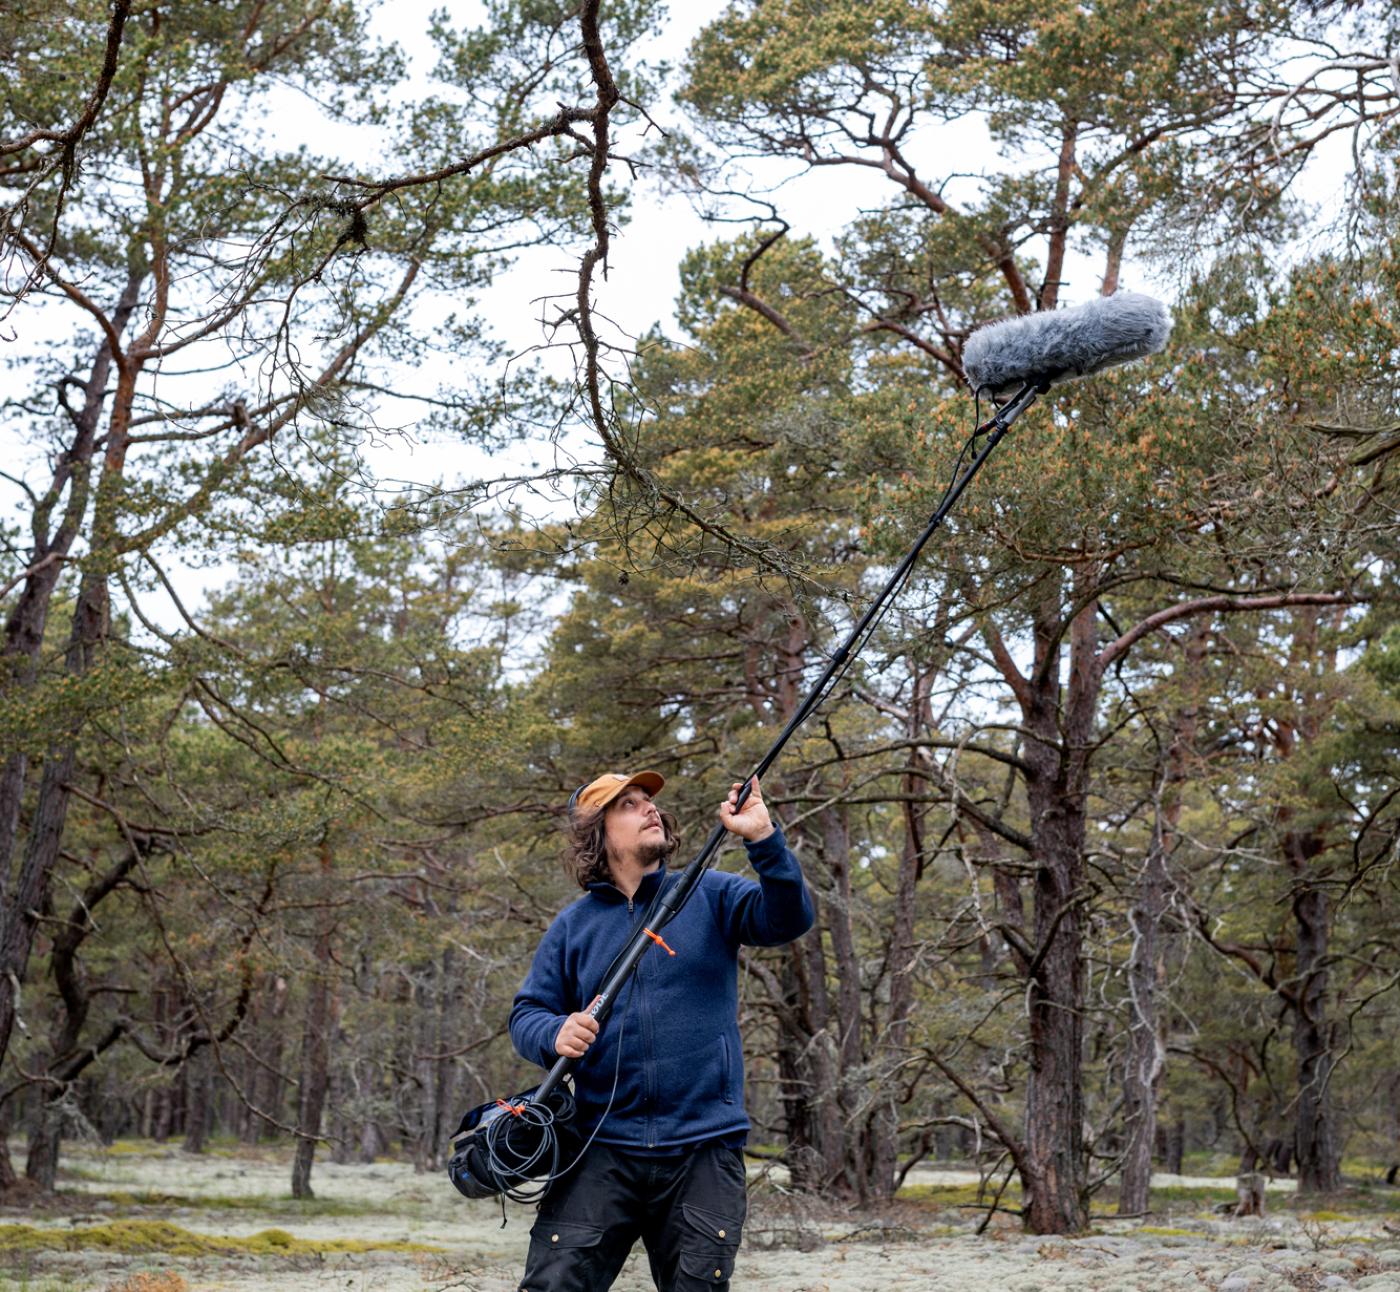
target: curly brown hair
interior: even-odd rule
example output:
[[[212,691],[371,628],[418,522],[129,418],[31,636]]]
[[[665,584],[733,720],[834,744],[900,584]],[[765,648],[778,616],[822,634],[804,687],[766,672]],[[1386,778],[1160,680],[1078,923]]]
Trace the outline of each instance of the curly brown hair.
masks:
[[[606,812],[605,808],[571,817],[567,826],[565,849],[562,860],[565,871],[583,889],[593,882],[612,882],[606,846],[604,820]],[[667,811],[658,810],[666,839],[658,850],[658,860],[668,861],[680,846],[679,826],[676,818]]]

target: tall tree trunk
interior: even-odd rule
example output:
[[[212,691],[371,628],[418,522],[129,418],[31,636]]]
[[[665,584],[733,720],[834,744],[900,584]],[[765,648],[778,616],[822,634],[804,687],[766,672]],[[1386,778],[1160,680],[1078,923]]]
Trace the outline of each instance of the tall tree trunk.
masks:
[[[1123,1082],[1125,1143],[1118,1204],[1119,1215],[1139,1215],[1148,1211],[1153,1151],[1157,1136],[1157,1104],[1166,1055],[1166,1036],[1158,990],[1164,976],[1163,927],[1170,890],[1169,860],[1175,849],[1183,802],[1182,792],[1196,741],[1198,718],[1197,696],[1208,637],[1208,621],[1201,619],[1193,627],[1184,645],[1182,675],[1186,701],[1174,713],[1172,740],[1166,756],[1151,839],[1129,916],[1134,941],[1127,971],[1131,1013]]]
[[[777,1064],[789,1170],[793,1187],[800,1192],[817,1194],[843,1174],[842,1126],[836,1096],[839,1069],[832,1034],[826,957],[820,930],[825,923],[824,897],[814,890],[818,932],[788,947],[777,993],[779,1029]]]
[[[172,1081],[165,1081],[158,1087],[155,1108],[154,1120],[151,1132],[153,1138],[159,1143],[164,1143],[171,1135],[175,1117],[175,1111]]]
[[[0,1063],[8,1052],[34,935],[36,913],[45,905],[51,872],[58,859],[80,722],[47,753],[33,820],[17,877],[11,872],[20,841],[21,811],[29,762],[23,750],[9,753],[0,769]],[[55,464],[51,486],[33,515],[30,571],[5,625],[0,689],[33,687],[53,596],[65,560],[87,517],[90,471],[114,358],[109,340],[102,341],[85,386],[83,408],[69,413],[74,427],[74,442]],[[83,578],[73,616],[64,669],[74,677],[87,671],[106,625],[107,587],[105,571],[90,570]],[[131,390],[129,381],[121,381],[113,399],[107,461],[112,466],[114,447],[119,444],[114,468],[103,473],[109,497],[124,460]],[[133,270],[111,315],[112,335],[121,336],[137,302],[146,270]],[[109,535],[96,517],[91,548],[100,562],[109,556],[104,544]],[[50,530],[53,509],[66,491],[67,501],[57,528]]]
[[[255,1105],[280,1121],[284,1111],[286,1081],[282,1067],[287,1047],[289,988],[286,979],[278,975],[269,984],[260,1056],[265,1062],[257,1088],[260,1093]],[[259,1133],[262,1140],[274,1140],[281,1134],[272,1123],[259,1119]]]
[[[1328,949],[1330,922],[1330,902],[1324,890],[1308,884],[1294,897],[1293,908],[1296,922],[1298,986],[1294,1016],[1294,1035],[1298,1088],[1294,1146],[1298,1164],[1300,1193],[1333,1193],[1341,1188],[1341,1143],[1331,1097],[1331,1078],[1337,1054],[1337,1027],[1328,1017]]]
[[[1164,1164],[1167,1171],[1172,1174],[1180,1175],[1183,1171],[1186,1130],[1183,1114],[1178,1113],[1167,1126],[1164,1151]]]
[[[212,1124],[213,1076],[212,1053],[207,1046],[200,1046],[183,1066],[185,1097],[185,1123],[183,1152],[200,1155],[205,1151]]]
[[[1061,146],[1058,160],[1056,185],[1050,211],[1045,277],[1036,303],[1040,310],[1053,310],[1058,302],[1058,289],[1061,284],[1071,220],[1069,209],[1072,183],[1075,172],[1076,147],[1079,122],[1070,116],[1061,121]]]
[[[1295,987],[1283,997],[1292,1006],[1297,1084],[1296,1111],[1292,1148],[1298,1164],[1299,1193],[1331,1193],[1341,1188],[1341,1140],[1331,1097],[1331,1078],[1342,1049],[1339,1023],[1330,1016],[1329,980],[1331,921],[1330,903],[1318,862],[1326,851],[1327,825],[1317,820],[1304,829],[1291,822],[1295,810],[1287,803],[1279,809],[1278,820],[1286,825],[1282,851],[1293,877],[1292,905],[1295,927]],[[1323,640],[1321,610],[1309,607],[1296,612],[1289,664],[1303,675],[1293,714],[1277,724],[1276,746],[1284,758],[1295,756],[1299,745],[1317,740],[1323,728],[1325,712],[1314,678],[1336,670],[1336,636]]]
[[[437,1021],[435,967],[431,961],[419,969],[417,978],[410,989],[411,1014],[409,1031],[412,1047],[413,1070],[417,1079],[415,1085],[417,1117],[410,1120],[412,1131],[412,1153],[415,1169],[421,1172],[430,1169],[434,1149],[435,1129],[437,1118],[437,1090],[433,1075],[436,1065],[428,1056],[434,1052]]]
[[[48,1091],[36,1114],[29,1139],[25,1175],[32,1183],[47,1193],[54,1189],[61,1142],[64,1090]]]
[[[1037,618],[1035,672],[1021,687],[1027,737],[1025,759],[1031,770],[1027,783],[1035,864],[1033,918],[1035,956],[1027,984],[1029,1055],[1023,1151],[1021,1155],[1024,1224],[1033,1233],[1076,1234],[1087,1228],[1087,1181],[1083,1134],[1084,888],[1085,788],[1099,678],[1095,668],[1094,609],[1091,603],[1070,625],[1070,679],[1062,698],[1060,679],[1059,589],[1055,587]]]
[[[914,1009],[915,921],[917,886],[924,870],[923,814],[914,799],[923,786],[919,775],[926,752],[911,744],[908,772],[903,779],[903,837],[895,888],[893,924],[889,934],[888,969],[889,993],[888,1016],[873,1066],[880,1088],[875,1092],[876,1110],[871,1122],[871,1147],[867,1185],[868,1201],[884,1203],[894,1196],[898,1143],[898,1069],[908,1055],[910,1020]],[[936,672],[930,668],[919,671],[916,666],[912,699],[907,714],[904,734],[911,742],[930,729],[929,695]]]
[[[65,1116],[72,1087],[82,1072],[123,1035],[125,1023],[111,1024],[102,1035],[83,1037],[92,999],[77,955],[84,941],[95,927],[93,911],[123,882],[140,859],[135,847],[87,885],[64,922],[51,921],[52,935],[49,968],[63,1010],[49,1042],[49,1052],[44,1066],[45,1094],[30,1141],[26,1176],[46,1192],[53,1191]]]
[[[13,894],[0,931],[0,981],[18,985],[25,976],[40,913],[48,904],[50,877],[59,858],[76,765],[77,744],[84,720],[80,716],[70,719],[58,742],[46,755],[28,841]],[[70,677],[78,678],[90,671],[108,629],[108,586],[105,566],[87,573],[80,584],[65,660],[65,670]],[[5,1055],[13,1027],[15,992],[4,991],[0,993],[0,1059]]]
[[[259,1039],[264,1032],[265,1024],[263,1000],[259,999],[255,1005],[249,1028],[251,1034],[242,1052],[238,1086],[247,1098],[234,1101],[233,1111],[239,1142],[244,1145],[256,1144],[263,1122],[252,1109],[259,1106],[258,1093],[262,1069],[259,1063]]]
[[[1060,809],[1035,813],[1040,864],[1035,879],[1035,932],[1039,966],[1029,985],[1030,1070],[1027,1083],[1025,1121],[1024,1220],[1030,1232],[1049,1234],[1081,1233],[1087,1226],[1084,1165],[1082,1076],[1084,979],[1082,951],[1083,919],[1079,902],[1082,881],[1082,855],[1075,837],[1075,814]]]
[[[297,1123],[297,1140],[291,1178],[292,1196],[300,1200],[313,1198],[310,1179],[328,1084],[330,1036],[332,1024],[332,945],[334,924],[331,906],[332,851],[328,834],[320,846],[321,895],[323,906],[319,915],[315,949],[315,970],[309,982],[302,1041]]]
[[[1165,1048],[1158,992],[1162,964],[1158,948],[1162,921],[1166,908],[1169,883],[1166,864],[1166,849],[1159,830],[1149,847],[1129,915],[1133,941],[1127,973],[1130,1002],[1130,1015],[1122,1085],[1125,1140],[1117,1209],[1119,1215],[1141,1215],[1148,1210],[1159,1086],[1164,1068]]]
[[[0,1198],[19,1181],[15,1171],[8,1144],[11,1123],[10,1118],[11,1100],[0,1105]]]
[[[856,1078],[864,1069],[861,975],[852,916],[850,837],[843,811],[830,807],[820,813],[824,855],[832,885],[824,905],[825,926],[831,942],[836,989],[835,1012],[827,1058],[837,1065],[832,1112],[840,1128],[838,1146],[823,1146],[823,1159],[839,1158],[842,1166],[836,1177],[825,1181],[824,1188],[866,1203],[869,1199],[869,1120],[855,1115],[855,1103],[865,1097],[864,1081]]]
[[[18,1000],[18,985],[25,980],[39,914],[48,904],[50,878],[59,854],[76,757],[76,730],[72,730],[67,744],[50,751],[45,762],[30,835],[15,887],[0,929],[0,1060],[6,1055],[14,1025]],[[79,607],[74,616],[74,641],[69,654],[88,654],[87,643],[80,638],[80,623],[88,620]],[[85,671],[85,665],[69,669],[73,675]]]
[[[456,1085],[458,1064],[447,1056],[455,1047],[459,1036],[457,998],[454,990],[458,974],[457,953],[450,944],[444,948],[437,969],[437,1023],[435,1035],[436,1056],[433,1060],[432,1082],[435,1093],[435,1115],[431,1129],[430,1169],[439,1170],[445,1165],[445,1152],[453,1125],[452,1111],[457,1103]]]
[[[310,1180],[328,1082],[330,1002],[328,954],[309,984],[303,1030],[297,1122],[297,1139],[291,1178],[292,1197],[299,1199],[314,1198]],[[324,949],[329,950],[329,937],[324,940]],[[318,938],[318,961],[322,945]]]

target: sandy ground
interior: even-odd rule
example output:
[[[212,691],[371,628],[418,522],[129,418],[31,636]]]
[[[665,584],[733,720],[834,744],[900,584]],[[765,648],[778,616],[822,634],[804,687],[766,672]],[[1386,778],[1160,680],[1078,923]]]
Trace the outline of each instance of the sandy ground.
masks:
[[[176,1149],[147,1148],[136,1152],[79,1151],[65,1161],[64,1189],[55,1205],[0,1209],[0,1222],[60,1228],[76,1246],[71,1252],[0,1253],[0,1292],[137,1291],[145,1275],[175,1270],[192,1292],[292,1292],[299,1288],[353,1292],[516,1292],[533,1210],[509,1205],[504,1229],[499,1204],[462,1201],[444,1179],[400,1164],[344,1165],[318,1161],[313,1178],[317,1201],[310,1210],[288,1199],[288,1163],[277,1155],[188,1157]],[[788,1292],[1166,1292],[1171,1289],[1213,1289],[1217,1292],[1286,1292],[1355,1287],[1371,1292],[1400,1292],[1400,1189],[1389,1214],[1336,1212],[1312,1221],[1278,1212],[1263,1220],[1233,1221],[1183,1203],[1182,1214],[1142,1222],[1099,1220],[1092,1235],[1069,1240],[1025,1236],[1008,1222],[976,1237],[969,1213],[897,1205],[887,1212],[866,1214],[805,1204],[763,1184],[754,1189],[749,1223],[732,1286]],[[81,1230],[113,1219],[159,1219],[199,1233],[244,1236],[277,1227],[303,1239],[347,1239],[424,1244],[435,1251],[184,1257],[158,1253],[127,1255],[81,1248]],[[615,1285],[619,1292],[645,1292],[652,1288],[644,1257],[638,1252]],[[975,1183],[971,1173],[922,1171],[920,1183]],[[1161,1177],[1160,1184],[1218,1188],[1228,1180]],[[159,1201],[132,1202],[130,1194],[163,1194]]]

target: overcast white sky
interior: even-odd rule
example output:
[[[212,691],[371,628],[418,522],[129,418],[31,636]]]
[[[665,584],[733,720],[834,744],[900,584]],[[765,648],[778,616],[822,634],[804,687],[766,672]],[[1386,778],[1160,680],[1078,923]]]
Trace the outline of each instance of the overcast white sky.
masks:
[[[701,243],[736,236],[738,225],[706,223],[682,195],[665,195],[643,175],[633,187],[629,218],[612,239],[607,279],[595,276],[597,309],[627,337],[637,337],[657,321],[675,334],[673,307],[679,288],[679,264],[687,251]],[[771,196],[796,236],[811,235],[828,245],[863,209],[886,205],[891,197],[889,182],[876,172],[852,168],[826,168],[799,175],[794,168],[772,164],[753,171],[763,187],[782,185]],[[574,287],[582,246],[529,249],[480,296],[481,311],[493,333],[518,354],[543,342],[540,299]],[[916,162],[928,161],[930,173],[974,175],[995,166],[990,139],[979,119],[952,126],[924,130],[909,151]],[[669,18],[634,54],[650,61],[680,65],[693,38],[727,7],[721,0],[681,0],[672,4]],[[375,29],[398,42],[413,58],[416,72],[427,77],[435,54],[426,36],[428,17],[439,0],[408,0],[380,13]],[[495,474],[501,464],[464,445],[437,440],[429,448],[434,467],[467,477]],[[424,453],[403,440],[371,453],[370,461],[383,478],[411,478]],[[1067,270],[1066,304],[1097,293],[1099,266],[1075,259]],[[448,7],[459,25],[485,20],[482,5],[457,0]],[[663,128],[681,123],[681,118],[667,98],[645,106]],[[567,355],[562,352],[544,358],[563,376],[573,370]],[[435,373],[420,371],[421,389],[437,384]],[[411,418],[410,410],[399,416],[386,407],[386,424]],[[614,183],[626,176],[622,167],[613,165]],[[630,151],[625,136],[617,141],[617,152]],[[588,447],[570,443],[570,450],[587,455]],[[749,215],[753,207],[736,203],[736,211]],[[527,466],[531,455],[523,450],[520,463]]]
[[[679,288],[679,263],[686,252],[700,243],[733,236],[737,226],[705,223],[683,196],[665,196],[643,176],[634,187],[630,218],[612,239],[608,278],[596,278],[598,310],[631,337],[641,334],[656,321],[674,333],[673,305]],[[825,168],[801,175],[773,163],[754,172],[763,185],[783,185],[771,196],[796,236],[811,235],[827,245],[864,208],[883,206],[891,200],[890,184],[879,173],[855,168]],[[540,299],[573,288],[581,248],[530,249],[480,297],[481,310],[493,332],[518,353],[542,342]],[[973,176],[1006,168],[979,118],[947,126],[924,128],[908,151],[928,174]],[[637,53],[649,60],[680,64],[694,36],[727,7],[723,0],[674,0],[668,20]],[[413,57],[416,74],[427,78],[435,57],[427,33],[428,16],[442,0],[397,0],[379,14],[374,29],[385,38],[393,38]],[[1100,256],[1090,257],[1070,251],[1060,300],[1068,306],[1097,295],[1102,267]],[[1308,187],[1312,201],[1336,208],[1347,167],[1339,149],[1312,168]],[[1123,271],[1123,287],[1170,297],[1175,284],[1154,277],[1149,267],[1130,258]],[[467,476],[482,464],[461,446],[435,444],[435,462],[456,461]],[[473,0],[456,0],[447,6],[458,24],[484,22],[484,7]],[[663,127],[681,123],[673,105],[664,97],[646,108]],[[385,475],[396,474],[393,461],[375,461]],[[436,375],[423,371],[424,386],[436,384]],[[957,181],[948,190],[957,201]],[[628,151],[625,138],[617,151]],[[613,166],[615,180],[623,168]]]
[[[678,265],[686,250],[702,242],[734,234],[734,225],[706,225],[682,197],[664,197],[644,178],[635,186],[630,221],[614,236],[607,281],[598,281],[597,308],[628,334],[637,336],[658,320],[673,331],[673,304],[678,288]],[[541,342],[539,299],[568,287],[577,271],[579,248],[533,248],[481,295],[480,308],[492,332],[516,352]],[[863,208],[888,202],[890,185],[875,173],[835,167],[791,179],[773,198],[797,235],[810,234],[827,243]],[[410,435],[392,437],[366,452],[372,469],[385,480],[463,479],[496,474],[528,464],[530,451],[521,449],[517,463],[488,459],[481,451],[443,437],[429,444]],[[915,160],[927,159],[931,173],[974,173],[998,167],[983,126],[974,121],[925,132],[914,146]],[[435,53],[426,35],[429,15],[443,0],[391,0],[377,13],[372,29],[381,37],[397,41],[412,58],[415,81],[404,93],[417,94],[431,71]],[[337,152],[353,167],[374,151],[363,136],[339,132],[316,120],[304,99],[288,95],[285,107],[278,105],[277,135],[286,143],[301,138],[318,152]],[[680,63],[693,36],[726,7],[718,0],[673,3],[671,15],[642,51],[648,59]],[[1063,298],[1070,305],[1097,293],[1101,265],[1081,257],[1069,261]],[[217,567],[175,571],[179,589],[188,604],[198,604],[205,590],[223,581],[230,571]],[[1342,172],[1336,166],[1320,168],[1311,188],[1316,201],[1336,202]],[[469,24],[484,20],[484,8],[473,0],[455,0],[447,5],[456,23]],[[1168,284],[1154,284],[1139,264],[1126,266],[1123,286],[1169,293]],[[419,391],[433,391],[447,374],[424,370],[404,373],[401,379]],[[384,423],[410,426],[421,405],[401,401],[385,410]],[[13,424],[0,449],[10,470],[24,453]],[[664,126],[677,120],[674,109],[664,100],[647,107]],[[14,320],[22,334],[41,335],[42,322],[33,316]],[[777,184],[786,173],[773,166],[759,176],[765,184]],[[0,482],[0,505],[19,499],[16,491]]]

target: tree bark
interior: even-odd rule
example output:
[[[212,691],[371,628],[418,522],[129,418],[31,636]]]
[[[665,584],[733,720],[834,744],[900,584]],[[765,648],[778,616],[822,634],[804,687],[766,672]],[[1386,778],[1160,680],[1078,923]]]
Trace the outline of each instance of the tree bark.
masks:
[[[920,791],[920,749],[911,743],[908,774],[904,776],[903,832],[899,868],[896,880],[893,922],[889,935],[888,967],[889,993],[888,1016],[874,1067],[878,1075],[877,1105],[871,1121],[871,1146],[866,1201],[885,1203],[894,1196],[898,1153],[898,1067],[908,1055],[910,1023],[914,1008],[915,926],[917,887],[923,872],[924,850],[922,811],[913,798]],[[929,696],[936,670],[914,666],[913,694],[906,720],[904,736],[912,742],[930,728]]]
[[[1134,940],[1127,971],[1131,1012],[1123,1081],[1124,1120],[1126,1137],[1118,1203],[1119,1215],[1140,1215],[1148,1210],[1157,1121],[1157,1105],[1166,1054],[1165,1023],[1157,990],[1164,977],[1163,929],[1171,883],[1168,865],[1176,844],[1183,803],[1182,792],[1196,741],[1200,671],[1206,649],[1208,625],[1203,619],[1196,624],[1185,642],[1182,674],[1186,700],[1173,715],[1173,737],[1167,752],[1151,840],[1129,917]]]
[[[28,760],[23,750],[9,753],[0,771],[0,1063],[8,1052],[18,1006],[16,995],[26,974],[38,910],[42,909],[59,850],[75,758],[77,726],[71,726],[69,736],[47,754],[30,835],[17,877],[11,871],[19,839]],[[4,668],[0,670],[0,683],[23,689],[33,685],[54,592],[66,559],[86,517],[89,498],[89,476],[114,357],[109,341],[103,340],[84,388],[83,407],[69,414],[74,426],[74,442],[56,463],[50,489],[32,518],[33,542],[29,574],[5,626]],[[70,675],[85,673],[106,624],[106,575],[90,571],[81,583],[64,666]],[[146,272],[132,271],[111,317],[112,335],[121,335],[136,305]],[[51,512],[66,489],[67,501],[57,529],[50,531]],[[94,549],[100,560],[105,555],[94,533]]]
[[[289,989],[286,979],[277,974],[269,985],[263,1033],[264,1044],[259,1054],[265,1065],[261,1070],[261,1078],[256,1088],[260,1091],[257,1106],[280,1120],[284,1111],[286,1081],[282,1067],[287,1046]],[[258,1118],[259,1137],[265,1140],[275,1140],[281,1133],[269,1122]]]
[[[1092,604],[1070,624],[1070,678],[1062,698],[1060,678],[1060,599],[1058,585],[1049,590],[1036,617],[1035,671],[1020,687],[1027,738],[1025,755],[1035,870],[1033,885],[1034,961],[1028,966],[1029,1064],[1021,1170],[1024,1224],[1032,1233],[1065,1234],[1083,1232],[1088,1225],[1086,1164],[1083,1139],[1084,873],[1085,789],[1099,679],[1094,663],[1094,610]]]
[[[849,832],[841,810],[829,807],[820,814],[824,853],[832,885],[823,908],[834,960],[831,968],[836,980],[835,1014],[829,1051],[837,1066],[832,1094],[832,1111],[842,1130],[839,1152],[842,1168],[836,1177],[825,1182],[825,1188],[847,1193],[865,1203],[869,1193],[867,1174],[862,1168],[861,1119],[853,1118],[852,1098],[862,1093],[848,1084],[862,1067],[861,976],[852,920],[851,860]],[[835,1152],[825,1151],[823,1158],[838,1156]]]
[[[1069,212],[1071,183],[1075,172],[1075,156],[1079,122],[1071,117],[1061,122],[1061,147],[1057,165],[1056,186],[1050,212],[1045,278],[1037,299],[1037,307],[1041,310],[1053,310],[1058,302],[1058,289],[1061,284],[1071,219]]]
[[[1294,1018],[1294,1035],[1298,1088],[1294,1146],[1298,1164],[1298,1190],[1305,1194],[1332,1193],[1341,1189],[1341,1143],[1331,1096],[1331,1078],[1338,1046],[1337,1027],[1328,1017],[1328,948],[1330,925],[1330,904],[1326,892],[1308,884],[1294,897],[1293,908],[1296,923],[1298,988]]]
[[[1117,1210],[1119,1215],[1140,1215],[1148,1211],[1158,1094],[1165,1063],[1165,1046],[1157,994],[1161,970],[1159,941],[1162,918],[1166,910],[1169,882],[1166,865],[1166,848],[1159,832],[1150,845],[1129,917],[1134,941],[1127,972],[1131,1009],[1122,1084],[1125,1137]]]
[[[458,1101],[456,1083],[459,1065],[447,1056],[457,1044],[459,1004],[454,988],[460,974],[456,950],[449,944],[443,950],[436,968],[437,1022],[434,1040],[436,1057],[431,1060],[434,1116],[430,1129],[429,1169],[440,1170],[445,1166],[446,1152],[453,1126],[453,1111]]]
[[[789,1170],[794,1190],[817,1195],[832,1181],[840,1181],[844,1173],[840,1114],[835,1102],[839,1067],[832,1038],[826,955],[820,931],[825,922],[824,896],[815,890],[812,896],[817,913],[816,932],[788,948],[781,978],[777,1064]]]
[[[124,1024],[110,1025],[101,1036],[83,1038],[90,1011],[91,996],[77,955],[84,941],[95,928],[93,911],[123,882],[140,859],[134,847],[87,886],[65,920],[54,932],[48,965],[63,1009],[50,1041],[44,1068],[44,1096],[29,1146],[26,1176],[46,1192],[52,1191],[56,1178],[66,1101],[76,1078],[123,1034]]]
[[[213,1089],[212,1054],[207,1046],[200,1046],[184,1064],[183,1071],[185,1095],[185,1119],[183,1152],[200,1155],[205,1151],[212,1124],[212,1099]]]
[[[303,1030],[297,1124],[297,1139],[291,1178],[292,1197],[299,1199],[310,1199],[314,1197],[310,1181],[328,1081],[330,1002],[331,993],[327,965],[323,962],[309,984]]]
[[[1035,931],[1039,967],[1029,985],[1030,1068],[1026,1094],[1023,1199],[1025,1226],[1034,1233],[1067,1235],[1087,1229],[1084,1168],[1082,1067],[1084,979],[1082,954],[1083,924],[1078,893],[1083,880],[1081,851],[1074,836],[1079,814],[1062,802],[1049,806],[1032,797],[1040,864],[1035,879]]]
[[[411,1040],[417,1114],[415,1125],[411,1121],[413,1162],[416,1170],[422,1172],[432,1168],[438,1110],[434,1060],[426,1057],[437,1050],[438,1029],[437,990],[435,966],[430,962],[419,967],[417,979],[410,990],[411,1012],[409,1034]]]
[[[8,1144],[10,1129],[10,1103],[0,1104],[0,1198],[19,1181],[15,1171]]]
[[[62,1104],[62,1091],[47,1093],[35,1116],[29,1140],[25,1174],[28,1180],[46,1193],[53,1192],[60,1149],[63,1111]]]
[[[1296,985],[1291,995],[1298,1090],[1293,1145],[1298,1165],[1298,1187],[1301,1194],[1332,1193],[1341,1188],[1341,1139],[1331,1096],[1331,1076],[1343,1048],[1338,1022],[1330,1016],[1329,978],[1331,923],[1330,899],[1318,873],[1319,859],[1326,851],[1326,827],[1317,822],[1311,828],[1289,830],[1284,836],[1284,854],[1293,876],[1292,909],[1295,923]],[[1321,610],[1308,608],[1297,613],[1291,664],[1305,668],[1304,677],[1310,680],[1319,664],[1330,673],[1336,666],[1335,642],[1323,643],[1320,631]],[[1301,694],[1294,722],[1280,724],[1279,749],[1286,756],[1293,755],[1299,742],[1317,740],[1325,718],[1317,693],[1309,688]],[[1293,813],[1285,807],[1278,814],[1286,822]]]
[[[1164,1157],[1164,1165],[1169,1173],[1179,1175],[1183,1173],[1185,1138],[1185,1119],[1179,1114],[1168,1125],[1167,1130]]]
[[[332,983],[333,964],[332,959],[334,924],[330,904],[332,894],[329,880],[333,869],[331,845],[327,834],[320,847],[321,894],[324,905],[319,916],[315,947],[315,970],[308,985],[302,1042],[297,1121],[297,1140],[291,1176],[291,1188],[294,1199],[314,1198],[310,1180],[328,1085],[329,1047],[333,1008]]]

